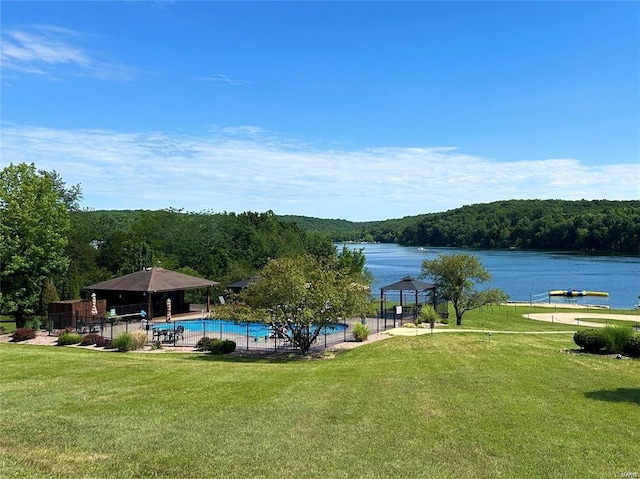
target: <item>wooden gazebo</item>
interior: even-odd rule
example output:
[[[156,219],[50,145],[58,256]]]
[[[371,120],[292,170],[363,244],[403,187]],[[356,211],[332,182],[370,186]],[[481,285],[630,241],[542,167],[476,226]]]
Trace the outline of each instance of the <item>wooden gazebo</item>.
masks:
[[[171,311],[175,314],[190,312],[190,304],[185,301],[185,290],[207,288],[206,311],[210,312],[211,296],[210,288],[219,284],[215,281],[196,277],[157,267],[152,267],[83,288],[88,291],[95,292],[98,297],[107,301],[107,308],[135,304],[145,305],[148,318],[167,315],[167,299],[171,299]]]
[[[410,276],[406,276],[401,280],[392,284],[385,286],[380,289],[380,307],[382,315],[386,320],[385,313],[385,309],[386,293],[390,291],[395,291],[399,292],[400,300],[400,310],[404,313],[403,292],[409,291],[413,293],[415,307],[413,311],[414,320],[417,316],[419,307],[419,293],[425,293],[425,297],[430,291],[432,304],[435,310],[437,304],[436,291],[436,286],[432,284],[415,279]],[[426,303],[426,296],[425,298],[425,305]]]

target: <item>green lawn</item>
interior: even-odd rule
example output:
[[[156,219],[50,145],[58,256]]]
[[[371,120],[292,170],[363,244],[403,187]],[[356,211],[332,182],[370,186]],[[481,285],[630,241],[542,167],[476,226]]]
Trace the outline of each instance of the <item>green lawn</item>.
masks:
[[[564,353],[561,349],[574,347],[571,334],[539,335],[494,335],[489,343],[485,334],[450,334],[387,339],[322,360],[263,360],[212,357],[199,354],[123,354],[69,348],[0,344],[2,420],[0,424],[0,478],[203,478],[355,478],[426,477],[449,478],[516,478],[620,477],[623,473],[640,471],[640,361]]]

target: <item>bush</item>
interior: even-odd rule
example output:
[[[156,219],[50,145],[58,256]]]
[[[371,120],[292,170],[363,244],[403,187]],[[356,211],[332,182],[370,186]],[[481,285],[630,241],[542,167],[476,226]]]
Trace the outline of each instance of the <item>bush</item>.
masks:
[[[113,339],[112,344],[114,348],[118,349],[118,351],[123,352],[129,351],[133,350],[133,346],[134,342],[131,333],[125,332],[120,334],[115,338]]]
[[[235,341],[224,339],[225,340],[216,339],[212,339],[209,344],[209,351],[213,354],[227,354],[235,351],[236,345]]]
[[[352,333],[355,341],[359,342],[367,341],[369,333],[369,329],[367,325],[360,322],[354,325]]]
[[[600,329],[600,335],[604,341],[607,351],[614,354],[622,353],[631,337],[633,337],[634,333],[633,328],[626,326],[607,326]]]
[[[80,344],[82,346],[88,346],[95,345],[99,342],[102,337],[101,335],[94,333],[90,333],[83,336],[81,341]]]
[[[416,322],[417,324],[424,323],[429,323],[438,321],[439,317],[438,313],[436,311],[433,306],[429,305],[424,305],[421,309]]]
[[[60,335],[57,340],[57,344],[61,346],[68,345],[72,345],[80,343],[83,339],[82,335],[78,333],[69,332],[65,332]]]
[[[624,351],[625,355],[636,357],[640,357],[640,333],[637,333],[630,337],[625,346]]]
[[[40,321],[37,317],[32,316],[25,320],[25,328],[33,329],[38,330],[40,326]]]
[[[114,349],[113,340],[102,337],[101,341],[97,343],[96,344],[97,347],[102,347],[106,349]]]
[[[133,349],[136,350],[142,349],[145,345],[147,341],[147,335],[146,331],[138,330],[137,330],[132,333],[133,343]]]
[[[209,350],[212,339],[208,337],[202,337],[196,344],[195,349],[199,351],[207,351]]]
[[[410,322],[406,323],[403,326],[407,328],[415,328],[416,326],[416,325]]]
[[[17,328],[13,333],[11,337],[13,342],[19,342],[36,338],[36,329],[30,328]]]
[[[440,321],[440,323],[444,324],[448,324],[449,323],[449,319],[447,318],[441,318]]]
[[[117,349],[122,352],[130,351],[139,349],[143,348],[146,343],[147,337],[145,331],[135,331],[131,333],[127,332],[122,333],[115,338],[112,343],[113,347]]]
[[[574,341],[577,345],[583,349],[588,352],[595,352],[599,351],[605,347],[606,343],[599,330],[600,329],[586,329],[578,331],[574,334]]]

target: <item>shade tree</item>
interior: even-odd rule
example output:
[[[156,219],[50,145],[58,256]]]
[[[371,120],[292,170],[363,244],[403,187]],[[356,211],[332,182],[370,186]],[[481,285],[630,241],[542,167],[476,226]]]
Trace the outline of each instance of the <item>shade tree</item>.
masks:
[[[483,266],[477,256],[464,253],[459,254],[442,254],[432,260],[424,260],[421,267],[421,278],[429,277],[435,285],[438,296],[452,303],[456,316],[456,324],[461,326],[464,313],[487,304],[498,303],[508,300],[508,295],[499,289],[477,289],[478,285],[491,280],[491,275]]]

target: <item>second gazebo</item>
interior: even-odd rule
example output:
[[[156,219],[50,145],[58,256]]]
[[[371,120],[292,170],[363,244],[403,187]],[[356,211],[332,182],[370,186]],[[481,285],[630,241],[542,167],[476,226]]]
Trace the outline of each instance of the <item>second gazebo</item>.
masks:
[[[424,303],[426,305],[430,295],[432,307],[436,308],[436,289],[435,285],[415,279],[410,276],[406,276],[401,280],[392,284],[385,286],[380,289],[380,307],[383,318],[386,319],[386,310],[385,306],[387,293],[392,291],[399,292],[400,300],[399,312],[401,319],[404,315],[405,309],[404,298],[404,292],[412,292],[414,299],[414,308],[411,310],[414,321],[417,317],[420,303],[419,300],[419,294],[423,292],[425,296]],[[394,323],[397,316],[395,311],[393,314]]]

